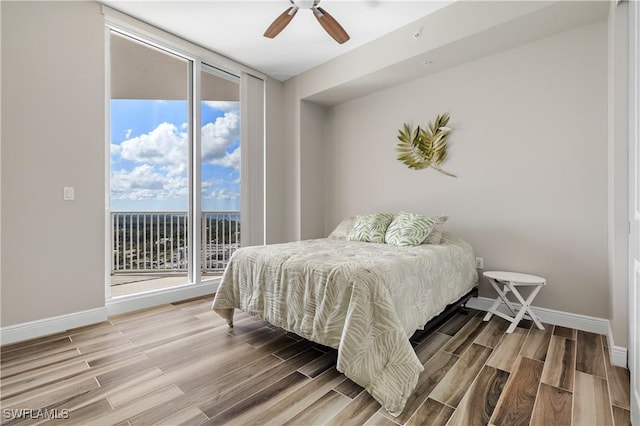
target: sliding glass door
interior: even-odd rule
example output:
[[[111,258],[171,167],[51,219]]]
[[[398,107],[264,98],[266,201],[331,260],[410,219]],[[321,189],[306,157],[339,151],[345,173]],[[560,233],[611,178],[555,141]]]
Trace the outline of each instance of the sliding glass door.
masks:
[[[203,277],[218,276],[224,269],[232,253],[239,247],[241,230],[240,221],[240,162],[241,158],[240,137],[240,122],[239,81],[238,77],[230,75],[207,65],[202,65],[200,81],[201,85],[201,156],[200,165],[201,187],[201,266]]]
[[[110,264],[109,295],[113,297],[158,290],[181,285],[197,283],[220,274],[240,241],[240,101],[239,78],[206,65],[197,60],[113,30],[110,34],[110,171],[109,180],[110,230]]]

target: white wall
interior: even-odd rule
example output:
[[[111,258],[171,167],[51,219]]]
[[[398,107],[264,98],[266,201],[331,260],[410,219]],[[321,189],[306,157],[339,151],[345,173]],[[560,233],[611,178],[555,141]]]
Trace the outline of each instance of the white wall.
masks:
[[[327,234],[343,217],[357,213],[406,210],[427,214],[446,214],[451,217],[447,227],[468,239],[485,262],[485,269],[504,269],[538,274],[548,279],[548,285],[535,300],[537,306],[599,317],[608,317],[607,254],[607,25],[602,21],[459,66],[415,81],[335,106],[328,110],[325,144],[325,199],[324,230]],[[449,159],[442,168],[459,176],[452,178],[431,170],[411,171],[397,160],[395,151],[397,131],[405,120],[414,125],[433,120],[437,114],[447,111],[452,115]],[[493,295],[483,283],[480,295]]]
[[[78,2],[2,2],[2,263],[1,282],[2,286],[1,317],[2,327],[6,326],[104,306],[104,157],[105,153],[104,94],[104,23],[98,3]],[[62,201],[63,186],[75,186],[76,201]]]

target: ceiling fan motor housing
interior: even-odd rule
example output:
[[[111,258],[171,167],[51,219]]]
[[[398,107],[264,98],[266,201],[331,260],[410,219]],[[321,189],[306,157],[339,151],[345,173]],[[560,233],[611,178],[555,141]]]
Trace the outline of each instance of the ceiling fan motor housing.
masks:
[[[319,0],[290,0],[291,4],[301,9],[310,9],[317,6],[319,4]]]

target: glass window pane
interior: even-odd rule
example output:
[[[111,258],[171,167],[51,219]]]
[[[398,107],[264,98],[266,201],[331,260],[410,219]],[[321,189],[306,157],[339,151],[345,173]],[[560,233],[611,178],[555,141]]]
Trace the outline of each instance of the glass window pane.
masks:
[[[201,186],[202,226],[202,266],[203,278],[221,275],[232,253],[238,246],[240,239],[240,121],[239,80],[204,65],[201,75]]]
[[[189,147],[188,61],[184,59],[112,32],[111,37],[111,143],[110,198],[112,226],[112,251],[111,296],[119,296],[188,283],[189,207],[188,155]]]

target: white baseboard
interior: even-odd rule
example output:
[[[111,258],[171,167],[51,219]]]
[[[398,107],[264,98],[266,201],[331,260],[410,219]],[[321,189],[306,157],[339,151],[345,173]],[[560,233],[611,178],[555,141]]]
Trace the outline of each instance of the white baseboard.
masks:
[[[607,335],[607,339],[609,344],[609,353],[612,366],[613,365],[628,368],[627,348],[619,346],[613,345],[614,341],[613,334],[611,327],[609,327]]]
[[[0,341],[2,345],[18,342],[61,332],[71,329],[96,323],[102,322],[107,320],[107,311],[105,307],[102,307],[94,309],[57,316],[4,327],[0,328]]]
[[[532,307],[533,312],[539,317],[541,321],[546,323],[568,327],[599,334],[607,336],[609,347],[610,358],[613,365],[627,367],[627,348],[613,345],[613,337],[611,331],[609,320],[601,318],[572,313],[537,307]],[[471,298],[467,304],[468,307],[483,311],[488,311],[495,301],[494,299],[483,297]],[[502,312],[509,315],[510,313],[505,304],[501,303],[498,308]],[[519,309],[521,304],[513,303]]]
[[[628,363],[627,348],[613,345],[612,346],[610,342],[609,347],[609,352],[611,363],[612,365],[621,367],[628,368]],[[611,340],[609,337],[609,343]]]
[[[0,344],[4,345],[49,335],[80,327],[105,321],[112,315],[135,311],[159,305],[202,296],[214,293],[218,289],[219,279],[214,279],[201,284],[177,287],[138,294],[130,296],[115,297],[109,300],[104,307],[52,317],[0,328]]]
[[[106,302],[106,308],[109,316],[119,314],[130,312],[164,304],[170,303],[192,298],[208,295],[216,292],[219,284],[220,279],[213,279],[197,285],[188,285],[176,287],[128,296],[114,297]]]

